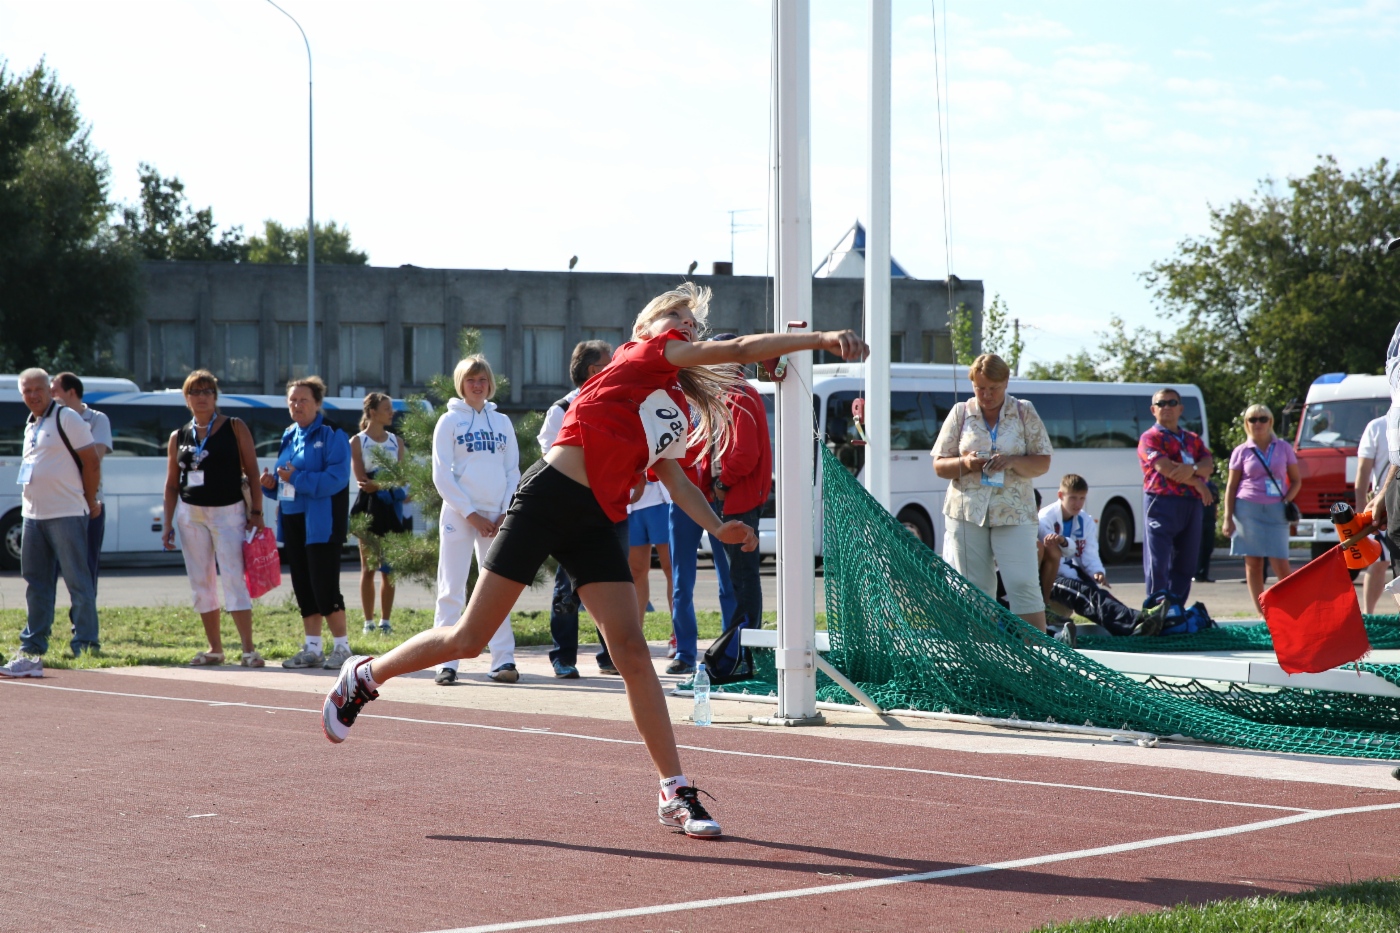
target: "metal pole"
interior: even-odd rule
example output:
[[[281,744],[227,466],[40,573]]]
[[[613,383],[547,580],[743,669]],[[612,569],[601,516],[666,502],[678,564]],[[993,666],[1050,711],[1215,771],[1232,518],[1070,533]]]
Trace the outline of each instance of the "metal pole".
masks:
[[[890,181],[891,129],[891,0],[869,0],[868,191],[868,221],[865,240],[864,299],[866,336],[871,349],[866,365],[866,430],[868,443],[864,475],[866,489],[886,510],[890,510],[890,366],[892,359],[890,310],[891,288],[890,229],[891,200]]]
[[[315,364],[315,237],[314,204],[314,143],[313,84],[312,57],[307,36],[297,20],[273,0],[266,1],[294,23],[303,37],[308,57],[308,185],[307,264],[308,268],[307,323],[307,375],[314,373],[318,368]]]
[[[777,385],[776,434],[778,605],[778,637],[775,657],[778,676],[778,707],[776,717],[756,717],[754,721],[787,725],[822,724],[825,720],[816,710],[815,681],[815,572],[814,521],[816,496],[812,394],[812,352],[790,353],[785,379]],[[812,291],[810,179],[809,0],[775,0],[777,87],[774,136],[776,143],[774,190],[777,198],[777,266],[774,332],[810,332]]]

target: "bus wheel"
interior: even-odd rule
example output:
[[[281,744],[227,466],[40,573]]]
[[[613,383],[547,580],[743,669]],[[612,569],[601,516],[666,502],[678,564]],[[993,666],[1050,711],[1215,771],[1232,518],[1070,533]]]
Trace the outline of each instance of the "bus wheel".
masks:
[[[930,548],[934,548],[934,533],[932,525],[925,513],[920,509],[912,507],[907,507],[898,514],[897,519],[908,531]]]
[[[1100,518],[1100,550],[1101,558],[1104,563],[1121,563],[1126,561],[1133,543],[1134,533],[1132,514],[1122,503],[1115,501],[1106,505]]]
[[[23,520],[19,510],[14,510],[0,520],[0,570],[9,571],[19,571],[21,567],[21,547],[23,527]]]

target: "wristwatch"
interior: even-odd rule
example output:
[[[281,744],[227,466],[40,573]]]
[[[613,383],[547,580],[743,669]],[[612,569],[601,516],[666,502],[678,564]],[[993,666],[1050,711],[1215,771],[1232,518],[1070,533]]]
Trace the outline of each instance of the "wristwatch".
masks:
[[[720,492],[727,494],[731,487],[726,484],[720,479],[716,478],[713,483],[713,487]]]

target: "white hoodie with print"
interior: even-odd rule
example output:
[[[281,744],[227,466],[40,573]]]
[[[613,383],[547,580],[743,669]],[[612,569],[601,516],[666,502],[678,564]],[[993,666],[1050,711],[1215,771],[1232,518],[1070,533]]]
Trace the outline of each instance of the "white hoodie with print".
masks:
[[[475,512],[497,515],[505,512],[520,478],[518,445],[511,420],[497,410],[495,403],[487,401],[479,413],[460,398],[453,398],[435,427],[432,449],[433,481],[446,506],[465,517]]]

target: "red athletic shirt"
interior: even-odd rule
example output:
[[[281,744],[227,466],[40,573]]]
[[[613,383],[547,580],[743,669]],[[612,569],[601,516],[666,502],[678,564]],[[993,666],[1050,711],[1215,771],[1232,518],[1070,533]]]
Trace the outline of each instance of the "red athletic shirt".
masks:
[[[686,339],[676,330],[646,340],[629,342],[617,350],[608,366],[587,381],[567,411],[555,445],[584,447],[586,472],[595,497],[612,522],[627,520],[627,508],[635,482],[657,458],[658,447],[664,447],[661,457],[675,457],[684,454],[688,406],[676,377],[680,368],[666,361],[665,348],[670,341]],[[651,397],[651,438],[642,409]],[[672,406],[652,397],[658,390],[668,397]],[[675,420],[666,420],[672,410]]]

